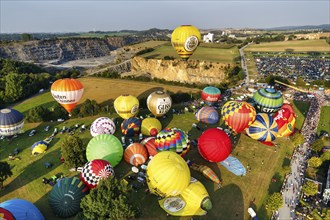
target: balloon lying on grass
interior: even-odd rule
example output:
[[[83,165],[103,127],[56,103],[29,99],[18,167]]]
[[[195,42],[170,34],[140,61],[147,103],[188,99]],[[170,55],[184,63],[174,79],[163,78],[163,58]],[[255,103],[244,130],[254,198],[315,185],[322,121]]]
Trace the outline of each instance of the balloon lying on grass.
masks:
[[[229,155],[226,159],[219,163],[222,165],[228,170],[237,176],[241,176],[246,174],[246,170],[244,166],[242,164],[237,158],[230,156]]]
[[[114,107],[117,113],[121,118],[126,119],[133,117],[138,114],[139,108],[139,100],[134,96],[126,94],[125,94],[116,98],[114,102]]]
[[[218,184],[219,188],[221,186],[221,182],[219,178],[213,170],[209,167],[205,165],[200,165],[193,162],[189,160],[188,159],[187,163],[190,169],[197,171],[201,173],[207,178],[217,184]]]
[[[88,161],[90,161],[96,159],[102,159],[107,161],[114,167],[120,162],[123,156],[123,148],[121,143],[118,138],[113,135],[107,134],[101,134],[92,138],[89,142],[86,149],[86,156]]]
[[[162,130],[162,126],[160,121],[158,119],[149,117],[151,118],[146,118],[142,120],[141,129],[141,133],[146,136],[155,136]]]
[[[157,117],[160,117],[166,114],[170,109],[172,105],[172,100],[170,96],[170,95],[162,91],[155,91],[148,96],[147,101],[147,106],[150,112]]]
[[[204,100],[207,105],[213,105],[219,101],[221,97],[221,92],[218,88],[211,86],[206,86],[202,91],[202,92],[201,96],[203,100]]]
[[[82,199],[88,192],[88,188],[81,180],[76,177],[67,178],[59,179],[57,183],[53,187],[50,193],[48,198],[49,204],[55,215],[61,218],[66,218],[71,217],[77,214],[81,210],[80,203]]]
[[[100,134],[114,134],[116,130],[116,127],[114,121],[107,117],[101,117],[96,119],[95,119],[91,125],[90,130],[92,136],[94,137]]]
[[[105,160],[100,159],[96,159],[88,162],[82,168],[78,168],[78,171],[80,171],[80,177],[81,179],[86,185],[89,189],[94,188],[97,186],[101,179],[109,178],[113,178],[115,174],[113,168],[109,162]]]
[[[248,135],[249,136],[254,139],[263,142],[269,142],[274,141],[277,136],[278,131],[278,127],[276,122],[272,116],[268,114],[264,113],[261,113],[257,114],[256,119],[250,126],[246,131]]]
[[[140,133],[141,123],[141,119],[136,117],[131,117],[129,118],[124,120],[121,125],[121,130],[123,134],[127,137],[132,137],[136,134]]]
[[[42,220],[46,219],[44,217],[37,207],[32,203],[26,200],[20,199],[11,199],[0,203],[0,219],[9,220],[15,220],[13,219],[20,220],[18,219],[27,220],[31,220],[29,219],[38,220]]]
[[[218,122],[219,120],[219,115],[217,111],[212,107],[205,106],[207,107],[202,107],[195,115],[197,120],[203,123],[210,124],[214,124]]]
[[[175,216],[185,216],[206,215],[208,211],[212,209],[212,203],[209,195],[203,184],[195,179],[191,178],[192,179],[188,186],[180,195],[176,196],[172,196],[168,197],[158,200],[160,206],[169,214]]]
[[[137,166],[142,164],[146,162],[148,158],[148,154],[147,150],[142,144],[138,143],[132,143],[125,149],[124,154],[124,160],[128,163],[134,166]]]
[[[253,96],[253,101],[255,104],[257,112],[263,113],[267,113],[271,114],[276,112],[280,109],[283,104],[283,99],[282,94],[278,91],[272,88],[262,88],[255,92]]]
[[[175,128],[166,128],[157,134],[155,142],[157,146],[157,151],[172,151],[177,153],[183,156],[188,152],[190,147],[189,143],[188,136],[186,133],[179,129]]]
[[[20,112],[14,109],[5,108],[0,110],[0,135],[2,136],[9,137],[14,135],[20,132],[24,124],[24,115]]]
[[[68,113],[71,113],[81,98],[83,94],[84,90],[84,88],[82,84],[79,80],[75,79],[64,78],[66,79],[61,79],[57,80],[52,84],[51,89],[51,93],[53,97],[59,104],[65,108]]]

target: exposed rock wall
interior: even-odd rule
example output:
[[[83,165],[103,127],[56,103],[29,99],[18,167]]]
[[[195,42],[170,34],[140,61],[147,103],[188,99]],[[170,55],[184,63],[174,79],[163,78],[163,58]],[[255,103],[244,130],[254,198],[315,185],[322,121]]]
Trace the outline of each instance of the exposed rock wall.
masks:
[[[132,66],[131,70],[133,74],[143,72],[149,74],[153,78],[159,78],[164,79],[170,81],[176,81],[188,83],[192,83],[213,84],[224,82],[226,81],[226,75],[224,71],[225,67],[227,64],[205,61],[187,60],[189,61],[170,60],[146,59],[138,56],[133,58],[132,62]]]

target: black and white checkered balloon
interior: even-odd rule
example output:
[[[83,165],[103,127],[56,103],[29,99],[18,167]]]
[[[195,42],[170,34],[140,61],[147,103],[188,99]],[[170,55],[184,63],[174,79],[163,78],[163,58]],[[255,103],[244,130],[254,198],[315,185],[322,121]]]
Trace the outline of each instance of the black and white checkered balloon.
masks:
[[[110,118],[104,117],[99,117],[101,118],[97,118],[92,124],[90,130],[92,136],[94,137],[100,134],[114,134],[116,129],[115,123]]]

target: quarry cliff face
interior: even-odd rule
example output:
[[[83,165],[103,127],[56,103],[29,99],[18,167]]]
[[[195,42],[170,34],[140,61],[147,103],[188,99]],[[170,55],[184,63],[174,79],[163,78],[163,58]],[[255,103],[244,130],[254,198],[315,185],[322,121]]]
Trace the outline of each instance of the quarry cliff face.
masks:
[[[147,74],[154,78],[159,78],[164,79],[168,81],[177,81],[186,83],[207,84],[215,84],[223,82],[227,82],[226,81],[225,67],[227,64],[205,61],[190,60],[186,61],[176,60],[169,60],[147,59],[138,56],[133,58],[131,70],[132,74]]]

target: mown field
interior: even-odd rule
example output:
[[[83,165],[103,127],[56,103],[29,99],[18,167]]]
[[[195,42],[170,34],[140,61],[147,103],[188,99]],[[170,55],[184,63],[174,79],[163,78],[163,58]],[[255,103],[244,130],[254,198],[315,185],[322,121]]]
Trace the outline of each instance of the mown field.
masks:
[[[191,170],[191,175],[201,181],[207,189],[213,204],[212,210],[205,217],[197,217],[197,219],[232,219],[236,220],[249,219],[247,208],[251,206],[256,210],[261,219],[266,219],[266,212],[264,204],[267,195],[279,189],[284,176],[281,172],[283,164],[287,164],[286,155],[291,153],[293,147],[288,138],[278,138],[275,142],[280,146],[276,148],[265,146],[243,134],[231,136],[233,148],[232,155],[240,160],[245,166],[250,168],[245,177],[235,176],[220,165],[205,161],[199,154],[196,148],[192,147],[185,159],[189,159],[201,164],[205,164],[211,167],[223,181],[223,187],[219,189],[210,181],[206,179],[199,173]],[[43,139],[50,135],[55,126],[60,129],[64,126],[72,126],[76,123],[90,125],[97,117],[104,116],[117,119],[119,123],[115,134],[119,139],[122,135],[119,127],[121,120],[116,113],[111,113],[83,118],[71,119],[64,122],[30,123],[24,125],[24,133],[12,140],[0,140],[0,160],[10,162],[14,175],[5,182],[5,189],[0,192],[0,201],[16,198],[26,199],[34,203],[42,212],[47,219],[57,219],[52,212],[48,204],[47,196],[52,186],[42,184],[42,177],[48,178],[55,174],[62,173],[67,176],[78,174],[69,172],[69,168],[64,166],[59,159],[61,155],[60,148],[62,142],[68,134],[57,134],[45,153],[36,157],[31,155],[30,146],[35,142]],[[155,89],[164,88],[173,91],[195,91],[188,88],[132,81],[94,78],[82,78],[81,81],[86,88],[83,99],[90,98],[102,103],[106,103],[124,93],[129,93],[137,96],[147,95]],[[212,126],[198,123],[193,113],[186,112],[180,115],[174,114],[170,111],[166,119],[160,118],[163,127],[177,127],[191,134],[190,139],[197,139],[202,132],[191,127],[192,123],[197,123],[204,129],[217,126],[225,127],[222,121]],[[135,201],[140,204],[143,213],[141,219],[168,219],[165,212],[159,207],[156,196],[145,194],[144,188],[132,194]],[[25,112],[34,105],[47,104],[54,101],[48,92],[20,104],[16,108]],[[129,172],[131,166],[122,161],[115,169],[116,176],[120,177]],[[15,148],[19,148],[21,160],[8,161],[7,157]],[[76,135],[83,139],[86,146],[91,137],[88,130],[83,133],[76,132]],[[32,129],[38,130],[35,136],[29,137],[28,133]],[[44,162],[50,162],[54,165],[48,169],[44,167]],[[43,130],[46,125],[51,125],[51,129],[48,133]],[[138,114],[144,116],[149,112],[144,110]],[[273,177],[277,179],[276,183],[270,182]],[[183,106],[175,106],[178,108]]]
[[[321,131],[325,131],[329,133],[330,133],[330,106],[322,106],[321,109],[321,114],[320,119],[317,130],[317,134],[320,134]]]

